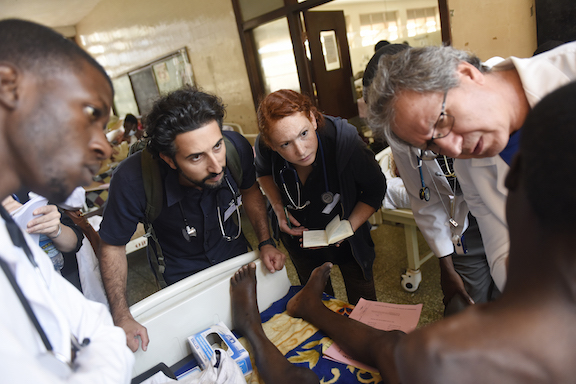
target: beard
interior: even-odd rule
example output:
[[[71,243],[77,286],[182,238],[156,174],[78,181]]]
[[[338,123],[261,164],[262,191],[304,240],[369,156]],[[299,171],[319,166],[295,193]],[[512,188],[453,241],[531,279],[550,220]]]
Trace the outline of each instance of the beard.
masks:
[[[214,183],[208,183],[207,181],[221,174],[225,174],[226,167],[223,168],[221,173],[210,173],[204,178],[200,180],[194,179],[185,174],[175,161],[176,168],[180,176],[186,180],[200,188],[205,189],[216,189],[220,187],[223,183],[224,177],[220,178],[221,179]]]

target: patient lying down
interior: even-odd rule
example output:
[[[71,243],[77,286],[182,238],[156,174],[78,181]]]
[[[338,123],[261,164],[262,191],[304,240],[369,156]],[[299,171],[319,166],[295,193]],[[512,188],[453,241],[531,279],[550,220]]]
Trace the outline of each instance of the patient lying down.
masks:
[[[500,298],[492,303],[475,305],[458,314],[417,330],[407,335],[399,331],[380,331],[331,311],[321,302],[321,294],[333,265],[327,263],[315,270],[304,288],[288,302],[287,311],[291,316],[303,318],[322,330],[353,358],[369,365],[377,367],[386,383],[572,383],[576,374],[576,326],[576,256],[573,245],[573,235],[576,230],[576,177],[566,177],[576,160],[576,153],[573,149],[576,141],[576,82],[552,93],[530,112],[523,128],[519,152],[512,165],[505,184],[508,188],[507,217],[510,233],[509,273],[506,288]],[[256,301],[254,265],[241,268],[232,279],[233,322],[248,338],[256,352],[256,364],[265,383],[314,383],[319,381],[311,371],[291,365],[266,337],[262,330]],[[550,179],[554,182],[555,200],[550,202]],[[553,151],[555,156],[541,156]]]

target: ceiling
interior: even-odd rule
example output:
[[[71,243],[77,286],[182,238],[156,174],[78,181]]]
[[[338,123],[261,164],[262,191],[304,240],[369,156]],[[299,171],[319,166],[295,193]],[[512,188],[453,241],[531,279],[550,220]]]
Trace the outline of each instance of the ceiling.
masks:
[[[89,13],[90,13],[101,0],[0,0],[0,19],[9,18],[20,18],[36,22],[53,28],[64,27],[73,27]]]

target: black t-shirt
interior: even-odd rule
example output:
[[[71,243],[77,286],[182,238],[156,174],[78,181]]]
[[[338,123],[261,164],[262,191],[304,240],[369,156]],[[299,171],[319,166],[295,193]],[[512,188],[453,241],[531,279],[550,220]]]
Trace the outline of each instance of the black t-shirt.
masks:
[[[303,226],[309,229],[324,229],[333,217],[339,214],[342,219],[342,204],[340,200],[329,213],[321,213],[328,205],[322,201],[322,194],[328,191],[335,196],[340,193],[337,170],[335,166],[336,148],[336,127],[326,118],[326,124],[316,131],[319,138],[319,144],[312,170],[304,185],[299,181],[296,171],[292,165],[265,145],[262,140],[259,140],[259,148],[257,149],[256,170],[258,176],[272,175],[282,197],[283,204],[298,221]],[[294,203],[303,206],[306,202],[310,203],[303,209],[294,209]],[[298,186],[301,196],[299,201]],[[326,172],[326,180],[324,176]]]

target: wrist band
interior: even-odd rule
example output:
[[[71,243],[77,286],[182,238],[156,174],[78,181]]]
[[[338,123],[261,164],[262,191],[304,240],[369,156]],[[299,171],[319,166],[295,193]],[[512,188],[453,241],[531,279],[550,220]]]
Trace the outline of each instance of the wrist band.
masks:
[[[61,224],[58,224],[58,231],[56,235],[52,237],[51,238],[51,239],[55,239],[60,236],[62,232],[62,228]]]
[[[276,244],[272,237],[271,237],[266,240],[258,244],[258,250],[261,250],[261,247],[265,245],[271,245],[276,248]]]

